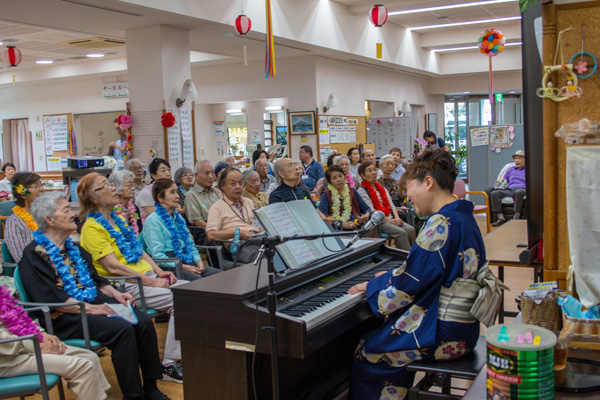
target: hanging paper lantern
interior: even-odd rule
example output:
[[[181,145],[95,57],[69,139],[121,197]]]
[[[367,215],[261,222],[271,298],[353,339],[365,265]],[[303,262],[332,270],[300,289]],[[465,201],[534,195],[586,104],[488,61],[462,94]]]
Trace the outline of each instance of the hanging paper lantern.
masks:
[[[376,4],[370,9],[369,13],[369,17],[371,22],[375,27],[379,27],[383,26],[386,22],[388,17],[388,12],[386,8],[381,4]]]
[[[236,18],[234,26],[239,35],[246,35],[251,29],[251,19],[244,14],[241,14]]]
[[[7,47],[3,52],[3,59],[5,63],[8,67],[14,67],[18,66],[21,62],[22,58],[21,51],[17,48],[14,46],[7,46]]]
[[[478,40],[478,46],[481,53],[485,54],[489,57],[493,57],[504,51],[505,41],[503,34],[498,30],[492,28],[484,31],[480,36]]]

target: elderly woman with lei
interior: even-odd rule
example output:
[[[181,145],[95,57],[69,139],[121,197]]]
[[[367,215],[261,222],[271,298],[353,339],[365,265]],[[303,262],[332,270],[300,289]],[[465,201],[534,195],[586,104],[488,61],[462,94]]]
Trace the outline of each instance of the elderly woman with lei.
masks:
[[[10,253],[16,263],[21,259],[24,248],[33,240],[33,231],[37,230],[37,225],[30,213],[30,207],[33,202],[38,196],[44,192],[44,187],[40,176],[34,173],[26,172],[18,172],[12,177],[13,187],[13,195],[16,206],[12,209],[14,213],[7,219],[5,229],[5,242]]]
[[[473,203],[453,197],[452,192],[458,171],[453,158],[441,148],[418,155],[407,169],[408,195],[419,215],[429,217],[404,263],[394,270],[378,273],[372,280],[352,286],[347,293],[354,294],[364,292],[374,314],[383,320],[380,328],[365,335],[360,341],[355,353],[348,400],[379,399],[405,399],[414,382],[415,372],[407,371],[407,365],[416,359],[429,361],[455,359],[463,356],[474,348],[479,337],[480,322],[492,326],[496,317],[493,304],[501,297],[500,284],[487,267],[485,249],[480,230],[472,214]],[[488,287],[489,282],[495,283]]]
[[[58,375],[65,379],[78,400],[102,400],[107,397],[105,391],[111,387],[105,377],[97,355],[89,350],[65,345],[56,336],[40,331],[39,327],[27,314],[12,296],[6,286],[0,286],[0,340],[12,339],[23,336],[36,335],[39,341],[45,372]],[[6,378],[27,375],[32,375],[38,372],[34,351],[33,340],[24,340],[17,342],[0,344],[0,378]]]
[[[182,383],[181,356],[180,342],[175,339],[173,300],[170,288],[174,285],[189,282],[184,280],[178,281],[172,272],[165,271],[157,265],[143,249],[136,235],[125,219],[119,216],[112,209],[118,204],[118,197],[114,188],[105,177],[93,172],[83,177],[77,185],[77,193],[81,208],[81,215],[86,218],[81,230],[81,246],[92,255],[94,266],[100,276],[140,276],[147,306],[171,314],[168,327],[163,362],[165,366],[164,379]],[[133,296],[138,303],[140,300],[139,286],[135,283],[126,282],[125,291]]]
[[[126,306],[135,299],[129,294],[120,292],[112,287],[107,280],[98,276],[89,253],[71,241],[70,236],[76,229],[73,212],[63,193],[53,192],[41,196],[32,204],[31,211],[40,229],[34,232],[34,241],[27,246],[19,263],[19,271],[26,290],[33,301],[55,303],[84,302],[91,339],[99,342],[111,349],[111,358],[121,390],[125,399],[149,399],[169,399],[157,389],[157,380],[162,377],[162,366],[159,359],[156,333],[151,319],[144,313],[134,309],[138,322],[132,325],[124,319],[108,317],[116,314],[111,305],[119,303]],[[84,337],[79,306],[62,306],[53,311],[53,327],[58,337],[64,340]],[[140,366],[143,383],[140,379]]]
[[[382,211],[386,217],[384,221],[379,227],[380,232],[388,235],[393,238],[397,248],[409,251],[415,239],[416,233],[415,229],[400,218],[393,204],[392,198],[389,193],[377,180],[378,170],[374,162],[370,161],[365,161],[359,167],[359,173],[362,179],[358,192],[367,205],[374,211]]]
[[[119,201],[114,208],[115,214],[124,218],[137,236],[139,234],[143,227],[139,209],[134,203],[135,188],[134,179],[134,175],[131,171],[125,170],[121,170],[113,173],[109,176],[109,181],[115,188]]]
[[[179,201],[178,186],[170,179],[158,179],[153,186],[153,196],[156,203],[155,207],[156,211],[147,218],[140,239],[144,246],[145,251],[153,258],[180,258],[183,263],[183,278],[187,280],[195,280],[221,271],[215,268],[204,266],[184,218],[178,212]]]
[[[347,182],[347,178],[342,167],[336,165],[332,165],[326,170],[325,174],[328,185],[321,195],[319,206],[319,210],[331,220],[341,221],[345,230],[355,230],[369,219],[370,213],[370,209],[358,194],[354,188],[350,188]]]

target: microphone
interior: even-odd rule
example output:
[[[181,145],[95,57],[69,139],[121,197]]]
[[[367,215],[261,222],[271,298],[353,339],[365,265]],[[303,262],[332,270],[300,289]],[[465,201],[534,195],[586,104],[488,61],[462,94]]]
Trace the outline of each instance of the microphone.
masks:
[[[380,225],[384,222],[385,218],[385,214],[381,211],[375,211],[371,216],[370,220],[364,225],[346,246],[346,249],[350,247],[357,241],[368,234],[372,229]]]

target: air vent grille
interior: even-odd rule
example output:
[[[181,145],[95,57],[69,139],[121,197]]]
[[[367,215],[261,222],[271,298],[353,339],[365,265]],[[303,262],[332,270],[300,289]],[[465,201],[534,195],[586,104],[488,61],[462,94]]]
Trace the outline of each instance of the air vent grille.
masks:
[[[100,37],[95,37],[91,38],[88,38],[69,41],[60,43],[61,44],[78,47],[93,49],[99,49],[116,47],[125,45],[125,41],[117,39],[113,39]]]

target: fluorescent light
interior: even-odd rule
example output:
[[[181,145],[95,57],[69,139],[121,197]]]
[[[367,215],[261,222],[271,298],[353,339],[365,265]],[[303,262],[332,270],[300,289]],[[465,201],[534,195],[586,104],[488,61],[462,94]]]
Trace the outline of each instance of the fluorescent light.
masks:
[[[50,60],[37,60],[36,63],[39,64],[53,64],[54,61]]]
[[[0,43],[0,45],[3,45],[4,44],[1,40]]]
[[[265,109],[267,111],[275,111],[280,110],[284,107],[280,106],[266,106]]]
[[[244,110],[240,108],[235,108],[237,109],[228,109],[227,108],[226,113],[230,114],[233,113],[242,113]]]
[[[388,12],[388,16],[400,15],[407,14],[417,13],[450,9],[461,8],[466,7],[479,6],[499,3],[514,2],[518,0],[488,0],[486,1],[474,2],[457,4],[442,6],[432,7],[417,9],[413,9],[400,11],[396,11]]]
[[[93,58],[99,58],[104,57],[104,54],[100,53],[90,53],[86,55],[86,57]]]
[[[509,91],[510,94],[513,94],[517,92],[513,90],[514,91]]]
[[[517,20],[521,19],[521,16],[515,16],[513,17],[501,18],[493,19],[481,20],[461,22],[452,23],[436,25],[413,27],[407,28],[407,30],[415,30],[432,29],[449,27],[476,24],[491,23],[504,21]]]
[[[463,50],[478,49],[478,46],[464,46],[466,47],[447,48],[435,49],[432,51],[437,52],[441,52],[458,51]],[[509,43],[505,43],[505,47],[520,45],[522,45],[522,42],[513,42]]]
[[[469,94],[472,92],[468,91],[464,91],[464,94]]]

